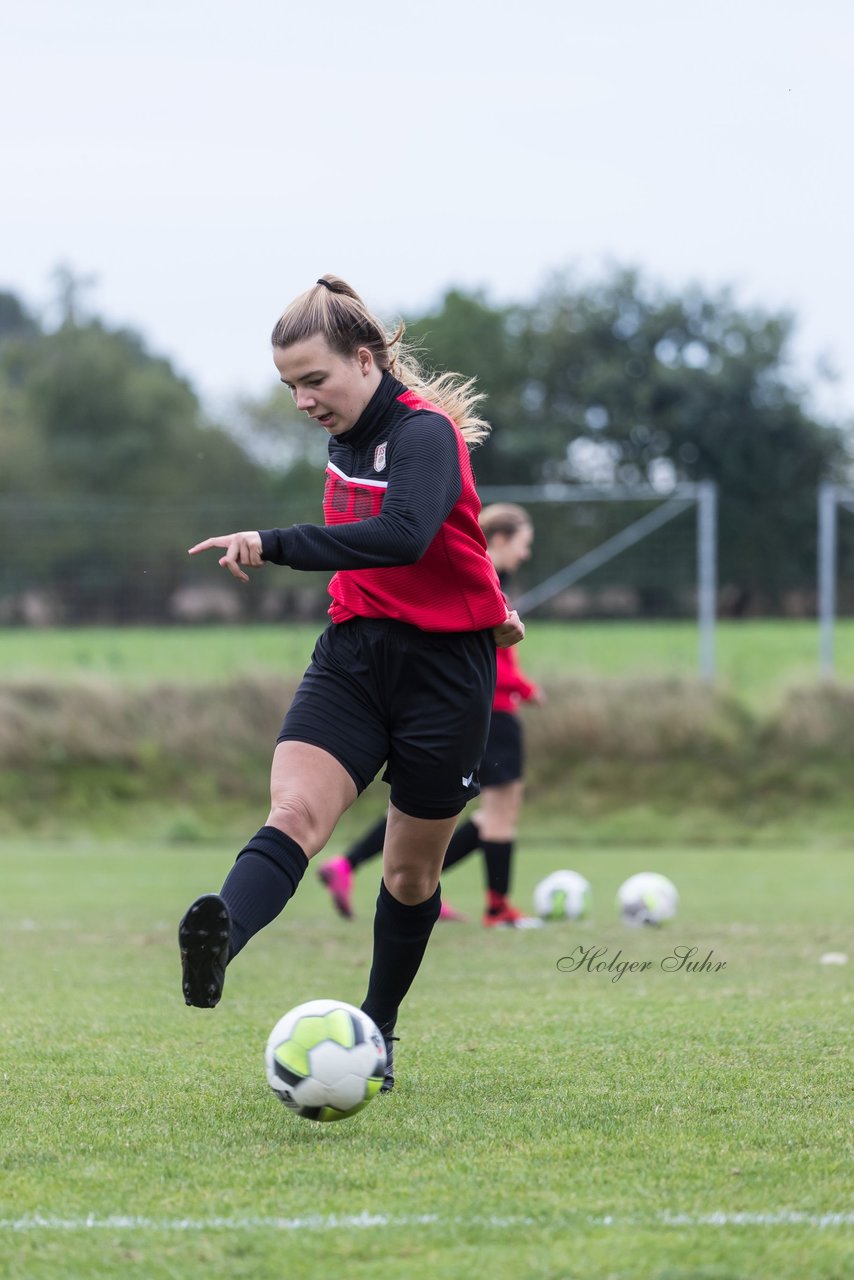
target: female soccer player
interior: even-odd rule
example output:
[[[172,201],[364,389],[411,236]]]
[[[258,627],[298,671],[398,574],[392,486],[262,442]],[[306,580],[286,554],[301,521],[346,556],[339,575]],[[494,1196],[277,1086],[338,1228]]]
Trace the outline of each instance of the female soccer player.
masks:
[[[523,731],[517,712],[520,702],[542,702],[541,690],[523,674],[511,647],[498,651],[496,687],[487,745],[479,773],[481,793],[478,811],[455,831],[444,859],[443,872],[480,847],[484,854],[486,878],[486,901],[483,922],[487,927],[532,927],[540,921],[524,916],[509,900],[512,861],[523,792]],[[515,504],[498,502],[483,509],[478,520],[487,540],[487,549],[502,583],[529,557],[534,530],[528,511]],[[340,914],[352,918],[351,892],[353,871],[382,851],[387,822],[384,817],[341,857],[326,860],[318,872]],[[443,900],[440,917],[451,920],[462,918]]]
[[[218,562],[240,580],[249,581],[244,569],[272,562],[302,570],[332,569],[330,623],[318,640],[308,669],[285,716],[273,758],[270,813],[265,824],[240,853],[219,894],[204,894],[190,906],[178,927],[184,998],[191,1006],[214,1007],[222,994],[226,966],[256,933],[278,915],[297,889],[309,860],[324,847],[341,815],[384,765],[390,788],[388,827],[374,927],[373,959],[363,1008],[380,1028],[389,1051],[385,1091],[394,1086],[392,1038],[401,1002],[415,977],[440,908],[439,873],[458,813],[478,790],[477,771],[486,739],[495,678],[496,648],[512,645],[525,635],[517,614],[509,612],[476,517],[480,509],[467,450],[489,431],[477,415],[472,384],[450,373],[428,382],[401,346],[403,326],[390,336],[347,282],[328,274],[288,306],[272,331],[273,361],[297,405],[330,436],[323,505],[325,524],[235,533],[206,539],[189,550],[193,555],[214,547],[225,551]]]

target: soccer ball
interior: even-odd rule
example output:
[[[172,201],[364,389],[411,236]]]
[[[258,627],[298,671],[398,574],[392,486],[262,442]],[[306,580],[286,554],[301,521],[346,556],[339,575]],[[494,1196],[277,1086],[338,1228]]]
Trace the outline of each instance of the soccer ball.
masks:
[[[678,905],[678,893],[673,883],[663,875],[649,872],[634,874],[619,887],[617,898],[617,906],[623,921],[632,925],[658,925],[674,916]]]
[[[580,874],[571,870],[559,870],[550,874],[534,888],[534,905],[537,915],[544,920],[555,921],[564,919],[577,920],[586,915],[590,907],[591,887],[588,881]]]
[[[268,1039],[265,1054],[266,1074],[270,1086],[286,1107],[304,1118],[323,1122],[344,1119],[361,1110],[381,1090],[386,1066],[385,1040],[375,1024],[362,1010],[343,1002],[332,1000],[315,1000],[294,1007],[277,1022]]]

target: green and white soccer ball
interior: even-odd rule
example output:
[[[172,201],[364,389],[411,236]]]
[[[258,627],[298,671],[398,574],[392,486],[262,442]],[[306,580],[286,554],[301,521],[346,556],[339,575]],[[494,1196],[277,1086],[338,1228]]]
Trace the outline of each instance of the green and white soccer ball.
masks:
[[[534,891],[534,905],[537,916],[546,921],[573,920],[581,919],[589,912],[591,899],[591,886],[585,877],[572,870],[559,870],[552,873],[537,884]]]
[[[625,923],[636,926],[647,925],[659,925],[675,916],[678,904],[678,893],[674,884],[666,877],[657,873],[644,872],[635,874],[624,882],[618,890],[617,904],[621,917]]]
[[[341,1001],[314,1000],[295,1007],[277,1022],[268,1039],[265,1054],[266,1074],[270,1086],[282,1102],[297,1115],[316,1121],[333,1121],[352,1116],[366,1106],[382,1087],[386,1065],[386,1050],[384,1038],[375,1024],[362,1010]]]

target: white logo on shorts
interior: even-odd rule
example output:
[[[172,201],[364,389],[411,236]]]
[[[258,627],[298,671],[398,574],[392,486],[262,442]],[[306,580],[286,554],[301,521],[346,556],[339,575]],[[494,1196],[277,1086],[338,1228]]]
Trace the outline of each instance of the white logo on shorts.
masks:
[[[472,785],[473,775],[474,770],[466,777],[465,775],[461,779],[463,787],[468,787]]]
[[[386,462],[387,442],[383,442],[376,447],[374,455],[373,468],[376,472],[380,472],[386,468]]]

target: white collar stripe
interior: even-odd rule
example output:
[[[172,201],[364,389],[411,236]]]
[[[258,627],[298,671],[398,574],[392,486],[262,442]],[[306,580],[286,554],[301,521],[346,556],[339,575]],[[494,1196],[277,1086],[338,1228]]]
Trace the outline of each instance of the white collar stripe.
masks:
[[[331,461],[327,461],[327,470],[333,473],[348,483],[362,486],[384,488],[388,487],[388,481],[383,481],[349,476],[337,467]]]

